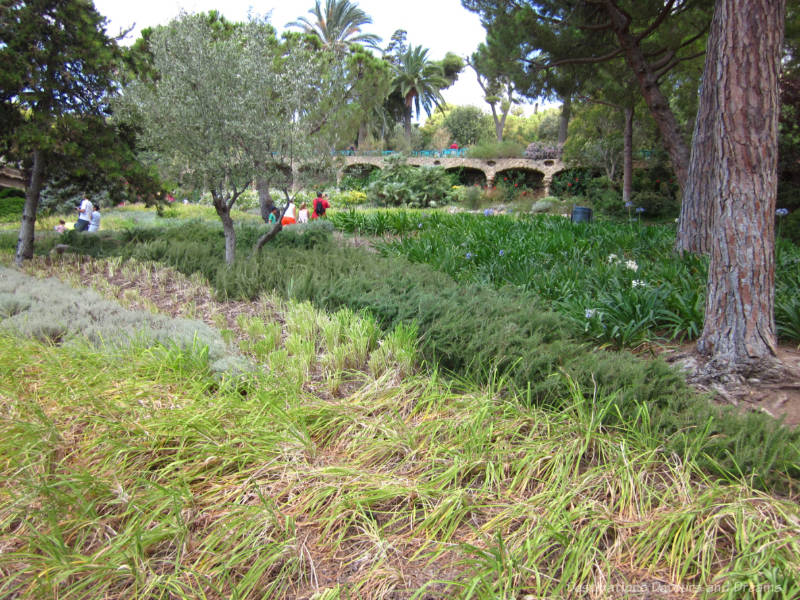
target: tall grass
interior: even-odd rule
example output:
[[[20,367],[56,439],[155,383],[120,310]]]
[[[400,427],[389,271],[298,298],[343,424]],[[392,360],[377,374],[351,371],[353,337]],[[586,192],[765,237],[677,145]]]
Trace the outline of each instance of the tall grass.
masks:
[[[544,216],[520,219],[503,216],[451,215],[432,213],[424,215],[393,213],[380,216],[352,211],[331,218],[341,230],[377,235],[392,234],[403,236],[401,240],[391,240],[378,246],[385,255],[400,255],[414,262],[427,263],[461,281],[488,283],[498,288],[509,285],[534,295],[580,327],[589,338],[619,347],[634,347],[647,341],[696,339],[702,330],[707,266],[705,260],[691,255],[678,256],[674,252],[674,225],[641,226],[615,223],[572,224],[564,218]],[[800,313],[795,299],[800,281],[800,249],[784,240],[778,240],[776,275],[776,320],[780,337],[800,343]]]
[[[794,598],[798,592],[799,514],[795,501],[758,493],[742,483],[711,482],[693,460],[665,456],[648,427],[608,428],[615,398],[585,396],[573,382],[562,413],[553,413],[497,393],[503,382],[482,388],[465,381],[454,387],[439,378],[410,374],[406,358],[416,353],[413,330],[399,330],[384,338],[371,320],[346,310],[328,316],[303,303],[283,303],[284,324],[264,313],[241,319],[241,346],[265,366],[235,385],[219,382],[208,374],[207,355],[197,350],[135,345],[114,350],[77,344],[59,346],[1,333],[0,427],[0,598],[421,598],[624,597],[624,589],[672,590],[682,597],[762,598],[749,590],[767,590],[776,598]]]

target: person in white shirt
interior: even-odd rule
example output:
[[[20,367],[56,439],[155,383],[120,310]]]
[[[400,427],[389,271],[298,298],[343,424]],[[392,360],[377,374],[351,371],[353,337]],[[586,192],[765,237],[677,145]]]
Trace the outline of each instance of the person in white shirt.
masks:
[[[99,230],[101,216],[100,209],[99,205],[95,207],[91,215],[89,229],[88,227],[88,232],[95,232]]]
[[[86,231],[89,227],[94,208],[91,202],[85,197],[77,209],[79,213],[77,223],[76,221],[75,230],[81,232]]]
[[[297,223],[308,223],[309,218],[308,211],[306,203],[302,203],[299,210],[298,219]]]
[[[287,207],[281,222],[283,226],[291,225],[296,223],[296,207],[293,201],[289,199],[289,203]]]

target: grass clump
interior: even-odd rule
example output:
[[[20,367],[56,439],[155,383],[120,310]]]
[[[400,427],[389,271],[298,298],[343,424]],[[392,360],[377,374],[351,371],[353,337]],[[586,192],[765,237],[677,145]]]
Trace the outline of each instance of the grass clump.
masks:
[[[459,391],[436,378],[397,375],[405,366],[377,353],[391,343],[400,354],[414,352],[411,330],[395,331],[395,342],[377,340],[365,362],[383,361],[384,374],[335,393],[307,384],[305,357],[284,352],[281,369],[267,369],[247,374],[246,393],[211,378],[196,349],[172,350],[131,345],[114,350],[78,344],[57,346],[0,332],[3,353],[0,378],[0,506],[0,597],[119,598],[137,597],[216,598],[420,598],[625,597],[616,591],[635,586],[667,586],[689,599],[719,585],[720,597],[741,598],[749,589],[770,586],[775,598],[793,598],[798,589],[797,503],[756,492],[743,483],[712,483],[691,459],[664,458],[656,440],[640,429],[624,431],[605,425],[614,410],[613,397],[584,396],[574,382],[559,414],[471,386]],[[336,349],[374,327],[349,310],[327,316],[302,303],[286,302],[283,331],[316,349],[316,364],[329,364]],[[243,320],[246,345],[271,334],[266,314]]]
[[[337,247],[322,234],[310,251],[301,244],[267,247],[257,259],[242,259],[229,268],[222,263],[222,252],[209,252],[213,232],[199,230],[200,242],[188,242],[189,230],[168,231],[169,242],[150,229],[142,241],[130,240],[119,252],[165,261],[186,273],[200,272],[210,280],[222,299],[256,298],[272,289],[280,296],[333,310],[369,311],[383,332],[416,324],[421,340],[419,356],[430,365],[480,382],[500,378],[506,388],[518,390],[526,402],[561,409],[568,394],[564,376],[575,382],[583,394],[613,395],[617,407],[606,423],[619,427],[642,426],[642,410],[646,410],[649,430],[663,442],[666,451],[685,456],[690,452],[708,471],[727,478],[746,476],[758,487],[782,489],[788,479],[800,477],[800,433],[783,428],[766,415],[742,415],[711,405],[688,389],[681,376],[659,360],[642,360],[626,352],[598,351],[580,340],[583,334],[575,322],[545,309],[542,302],[523,290],[507,287],[498,292],[492,285],[459,282],[427,266],[408,263],[396,257],[382,257],[361,249]],[[306,331],[288,337],[284,349],[270,353],[270,361],[279,366],[285,360],[284,351],[302,357],[306,375],[320,368],[316,347],[305,341]],[[337,366],[348,364],[344,354],[332,363]]]

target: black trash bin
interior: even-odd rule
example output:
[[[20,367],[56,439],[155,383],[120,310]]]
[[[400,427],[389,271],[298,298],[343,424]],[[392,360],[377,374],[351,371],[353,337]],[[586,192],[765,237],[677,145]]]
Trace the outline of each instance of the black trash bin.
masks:
[[[575,206],[572,211],[571,218],[572,223],[586,222],[591,222],[592,218],[592,209],[587,207],[583,207]]]

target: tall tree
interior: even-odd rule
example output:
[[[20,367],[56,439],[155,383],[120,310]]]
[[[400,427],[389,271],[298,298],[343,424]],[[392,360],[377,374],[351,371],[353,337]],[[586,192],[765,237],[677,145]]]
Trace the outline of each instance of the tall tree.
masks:
[[[709,374],[735,373],[745,376],[772,374],[777,370],[775,325],[773,316],[774,298],[774,219],[777,190],[778,124],[780,110],[779,81],[783,35],[785,0],[717,0],[709,43],[714,48],[706,62],[701,114],[708,115],[713,151],[708,159],[710,163],[705,185],[713,190],[711,246],[704,329],[698,344],[699,351],[710,357]]]
[[[0,137],[11,157],[17,157],[23,162],[28,179],[25,202],[15,258],[17,264],[33,256],[34,230],[40,192],[45,181],[47,165],[52,156],[69,152],[70,146],[64,143],[63,132],[80,130],[82,118],[107,115],[108,101],[114,88],[113,79],[119,58],[116,44],[105,35],[104,19],[88,0],[10,0],[0,4],[0,99],[4,124]]]
[[[239,25],[230,30],[217,31],[204,15],[184,15],[167,26],[156,29],[151,35],[150,45],[156,77],[131,81],[120,99],[120,110],[128,120],[141,125],[144,142],[165,174],[188,187],[210,191],[215,209],[223,224],[226,262],[233,263],[236,241],[231,212],[238,198],[257,177],[278,181],[287,192],[300,168],[330,162],[330,133],[336,129],[335,116],[342,107],[342,84],[329,53],[319,53],[296,34],[279,43],[272,28],[258,20]]]
[[[482,43],[473,55],[467,59],[467,64],[474,69],[479,86],[483,92],[485,101],[490,107],[495,129],[496,140],[502,143],[506,120],[511,108],[515,101],[516,87],[512,76],[509,72],[507,66],[512,66],[514,61],[504,57],[498,57],[492,51],[492,47]]]
[[[314,8],[308,11],[313,17],[299,17],[297,21],[291,22],[286,26],[301,28],[304,32],[318,37],[327,49],[339,52],[345,49],[352,43],[359,43],[369,46],[374,47],[380,42],[380,38],[373,34],[362,33],[361,27],[372,23],[372,19],[354,2],[347,0],[325,0],[325,6],[323,10],[320,0],[316,0]]]
[[[438,107],[445,103],[440,91],[449,85],[441,66],[432,61],[428,57],[428,50],[421,46],[409,47],[399,58],[399,62],[394,66],[393,87],[402,99],[403,105],[403,122],[407,137],[411,136],[411,121],[414,110],[419,117],[423,109],[429,116],[434,106]]]
[[[674,66],[698,56],[697,44],[705,38],[710,17],[711,0],[524,0],[510,4],[504,0],[461,0],[465,7],[480,14],[485,27],[516,39],[520,46],[520,59],[530,70],[575,65],[597,64],[622,57],[633,71],[643,97],[657,125],[682,189],[686,187],[690,152],[683,131],[660,87],[661,80]]]

